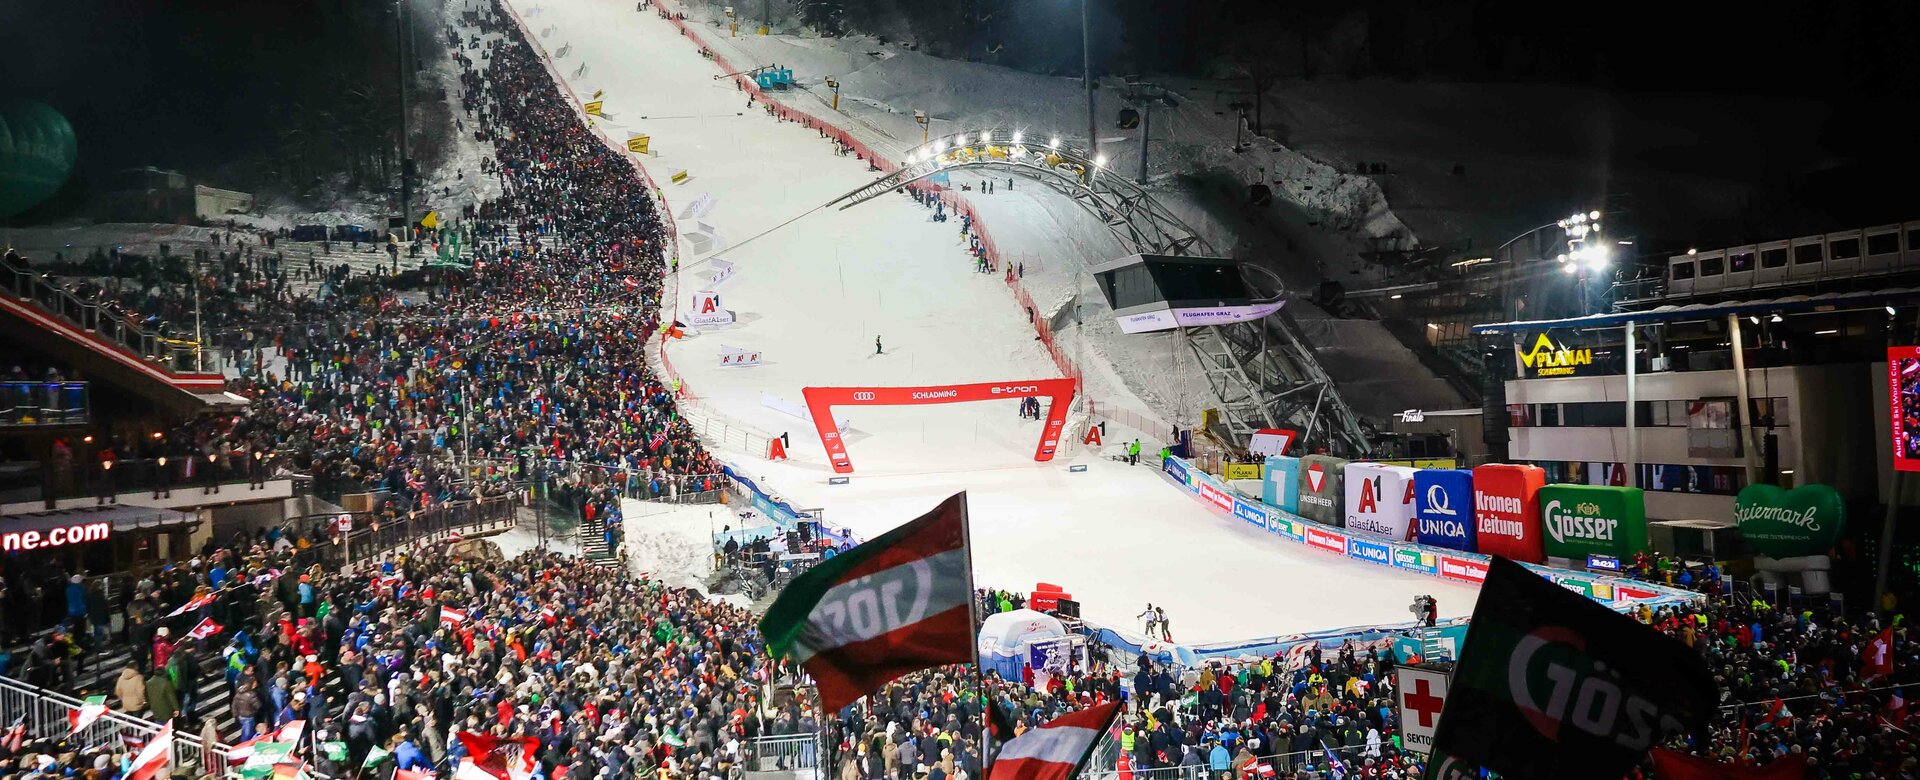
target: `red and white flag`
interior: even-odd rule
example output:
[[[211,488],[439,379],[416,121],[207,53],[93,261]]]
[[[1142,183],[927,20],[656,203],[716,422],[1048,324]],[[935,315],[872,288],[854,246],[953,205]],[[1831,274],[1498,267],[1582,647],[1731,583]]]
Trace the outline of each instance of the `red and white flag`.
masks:
[[[190,630],[181,638],[180,642],[184,642],[189,639],[199,640],[208,638],[222,631],[222,627],[209,618],[203,618],[195,627]]]
[[[468,758],[461,759],[452,776],[452,780],[497,780],[494,776],[476,766],[472,759]]]
[[[94,695],[84,701],[81,707],[70,712],[69,719],[72,732],[78,732],[93,724],[108,712],[105,695]]]
[[[1088,759],[1099,740],[1109,730],[1120,711],[1120,703],[1114,702],[1067,714],[1023,734],[1007,743],[992,766],[988,780],[1065,780],[1076,775]]]
[[[462,731],[454,734],[472,757],[456,771],[455,780],[527,780],[532,777],[536,766],[535,756],[539,748],[539,739],[535,737],[508,738]]]
[[[1862,653],[1862,677],[1869,681],[1891,675],[1893,671],[1892,645],[1893,641],[1893,629],[1890,627],[1885,629],[1876,637],[1867,644]]]
[[[551,625],[557,623],[557,611],[551,606],[544,606],[540,611],[541,616],[546,624]]]
[[[434,780],[434,774],[430,771],[421,771],[402,769],[396,769],[394,775],[393,780]],[[470,763],[470,761],[463,761],[463,763]]]
[[[213,602],[215,598],[214,593],[208,593],[196,596],[169,613],[167,617],[176,617],[190,611],[197,610]]]
[[[465,611],[443,606],[440,612],[440,621],[444,624],[452,626],[456,626],[468,620],[468,615]]]
[[[272,732],[269,742],[284,742],[299,743],[303,736],[306,725],[306,720],[297,719],[288,722]]]
[[[172,720],[169,720],[153,738],[149,740],[133,760],[131,769],[125,780],[149,780],[165,774],[167,769],[172,765],[174,740]]]

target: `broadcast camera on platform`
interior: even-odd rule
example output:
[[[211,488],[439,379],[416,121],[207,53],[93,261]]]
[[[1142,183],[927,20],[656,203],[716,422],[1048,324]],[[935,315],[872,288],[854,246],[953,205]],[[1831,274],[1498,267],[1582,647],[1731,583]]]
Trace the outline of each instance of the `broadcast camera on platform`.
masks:
[[[1416,620],[1423,623],[1427,626],[1435,625],[1437,618],[1437,600],[1431,595],[1421,595],[1415,597],[1408,610],[1414,615]]]

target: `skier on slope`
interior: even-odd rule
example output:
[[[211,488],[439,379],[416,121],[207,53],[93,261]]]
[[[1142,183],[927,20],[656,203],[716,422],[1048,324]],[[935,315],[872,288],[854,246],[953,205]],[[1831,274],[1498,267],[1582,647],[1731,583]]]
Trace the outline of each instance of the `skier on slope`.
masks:
[[[1158,614],[1155,608],[1151,603],[1147,603],[1146,609],[1138,617],[1144,621],[1145,632],[1149,639],[1154,635]]]
[[[875,355],[881,355],[883,353],[881,337],[876,335],[875,343],[876,351]]]

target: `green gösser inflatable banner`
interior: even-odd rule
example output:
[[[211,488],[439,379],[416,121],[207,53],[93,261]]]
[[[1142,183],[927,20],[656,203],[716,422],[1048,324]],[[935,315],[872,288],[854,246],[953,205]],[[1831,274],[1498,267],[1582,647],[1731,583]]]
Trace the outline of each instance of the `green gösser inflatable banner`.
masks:
[[[1825,554],[1834,544],[1844,529],[1845,507],[1841,496],[1830,486],[1818,484],[1803,485],[1790,490],[1767,484],[1752,484],[1741,490],[1736,499],[1736,520],[1739,532],[1757,552],[1773,559]]]
[[[57,192],[70,175],[77,156],[77,142],[72,127],[60,113],[45,104],[33,101],[12,101],[0,106],[0,219],[11,217],[32,208]]]
[[[1580,485],[1547,485],[1538,491],[1547,557],[1586,563],[1588,554],[1596,554],[1626,560],[1647,548],[1647,539],[1643,490],[1635,488]]]

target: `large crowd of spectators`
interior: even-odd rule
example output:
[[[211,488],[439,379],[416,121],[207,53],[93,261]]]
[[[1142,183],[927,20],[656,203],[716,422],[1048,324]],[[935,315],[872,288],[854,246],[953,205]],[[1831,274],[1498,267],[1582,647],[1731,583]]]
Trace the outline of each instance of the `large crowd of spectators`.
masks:
[[[1327,777],[1334,761],[1348,778],[1412,778],[1424,772],[1418,755],[1403,749],[1393,705],[1392,653],[1350,645],[1320,653],[1177,668],[1144,653],[1124,668],[1099,652],[1058,673],[981,680],[959,666],[911,675],[826,718],[796,697],[767,697],[787,670],[766,657],[746,611],[575,559],[538,551],[506,561],[453,557],[446,547],[420,547],[345,574],[301,564],[302,533],[277,532],[218,546],[134,584],[123,607],[82,578],[60,589],[62,629],[34,641],[19,671],[42,686],[69,685],[106,642],[125,642],[134,652],[109,689],[114,709],[178,723],[218,742],[241,742],[291,722],[306,723],[307,757],[322,775],[347,776],[374,750],[390,751],[399,768],[448,770],[465,752],[454,731],[537,737],[543,777],[696,779],[741,778],[754,737],[828,733],[837,780],[979,780],[985,743],[983,690],[1020,733],[1068,711],[1122,698],[1128,702],[1106,772],[1182,767],[1186,777],[1231,780]],[[659,325],[660,282],[671,238],[631,164],[590,135],[526,41],[512,36],[456,52],[469,129],[496,151],[482,173],[501,178],[504,194],[464,212],[459,227],[476,256],[470,271],[434,277],[430,305],[400,295],[396,279],[323,270],[329,295],[296,294],[279,262],[243,250],[166,265],[107,257],[107,273],[133,272],[144,300],[115,298],[117,307],[177,315],[177,303],[156,295],[182,269],[208,296],[218,325],[246,327],[277,357],[236,387],[252,399],[246,411],[111,443],[129,457],[213,455],[246,463],[256,452],[343,489],[388,492],[397,512],[506,492],[532,471],[552,471],[584,516],[617,517],[617,495],[715,489],[717,466],[675,411],[675,387],[647,367],[643,346]],[[1722,598],[1693,609],[1644,610],[1637,618],[1701,651],[1724,694],[1711,739],[1684,747],[1728,761],[1808,761],[1816,778],[1890,778],[1920,775],[1904,696],[1920,661],[1896,615],[1851,620],[1828,611]],[[72,751],[60,735],[8,733],[0,742],[0,775],[113,777],[126,750]],[[1637,561],[1640,577],[1713,589],[1718,574]],[[222,677],[235,727],[225,734],[197,696],[210,678]],[[1891,627],[1891,671],[1865,677],[1862,654]],[[182,637],[204,618],[224,628],[202,641]],[[983,609],[1014,608],[1015,594],[985,594]],[[502,27],[498,13],[468,16],[485,30]],[[345,754],[314,749],[337,740]]]
[[[273,461],[341,492],[381,491],[392,497],[384,512],[403,512],[510,491],[537,474],[585,516],[615,519],[618,494],[654,496],[719,488],[718,466],[675,411],[674,389],[646,365],[643,345],[655,331],[670,235],[632,164],[590,136],[527,42],[512,34],[455,54],[470,130],[494,147],[481,172],[502,182],[502,196],[467,209],[457,222],[475,261],[464,273],[348,277],[326,270],[327,295],[296,291],[278,257],[248,250],[156,260],[109,252],[74,273],[127,276],[112,288],[85,280],[77,292],[138,320],[174,314],[198,283],[214,325],[243,327],[267,356],[230,388],[251,398],[240,413],[191,420],[174,429],[111,436],[78,455],[72,442],[59,478],[79,482],[100,471],[91,460],[175,457],[174,462]],[[231,743],[295,719],[352,746],[355,760],[375,744],[410,742],[436,761],[461,750],[447,739],[451,728],[543,734],[548,757],[620,778],[672,765],[675,778],[725,773],[737,753],[757,663],[744,614],[567,559],[530,557],[507,564],[454,564],[424,550],[398,566],[407,586],[294,566],[296,541],[282,537],[262,546],[223,547],[136,584],[118,607],[82,578],[61,630],[38,637],[18,671],[55,688],[73,680],[106,642],[126,642],[135,652],[112,691],[117,709],[214,728],[194,699],[208,675],[225,674],[238,732],[207,735]],[[225,628],[209,639],[226,653],[200,652],[183,634],[202,616]],[[436,626],[441,601],[478,615],[468,625]],[[167,614],[204,592],[217,598],[177,616]],[[559,624],[537,620],[543,604],[567,615]],[[426,302],[403,288],[431,282]],[[469,19],[500,28],[498,11]]]

